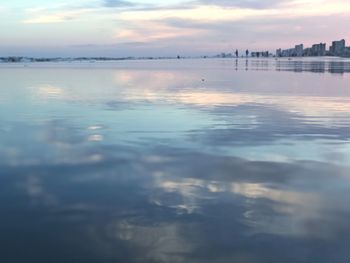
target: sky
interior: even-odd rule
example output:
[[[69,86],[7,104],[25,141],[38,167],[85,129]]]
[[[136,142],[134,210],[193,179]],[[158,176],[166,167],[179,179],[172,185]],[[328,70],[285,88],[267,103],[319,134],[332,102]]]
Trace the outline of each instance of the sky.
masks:
[[[310,46],[315,43],[326,42],[328,46],[333,40],[346,39],[350,47],[350,0],[166,0],[73,0],[0,0],[0,26],[1,30],[0,57],[13,55],[38,57],[99,56],[121,57],[132,56],[184,56],[211,55],[223,52],[228,53],[238,49],[242,52],[246,50],[255,51],[269,50],[273,52],[278,48],[288,48],[300,43]]]

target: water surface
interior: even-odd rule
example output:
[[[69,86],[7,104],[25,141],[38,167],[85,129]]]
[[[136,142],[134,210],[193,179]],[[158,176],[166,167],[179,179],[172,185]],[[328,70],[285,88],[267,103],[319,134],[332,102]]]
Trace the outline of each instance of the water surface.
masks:
[[[350,262],[350,169],[350,60],[330,58],[307,58],[303,59],[233,59],[129,61],[98,63],[41,63],[0,65],[0,262],[241,262],[245,263],[298,262]]]

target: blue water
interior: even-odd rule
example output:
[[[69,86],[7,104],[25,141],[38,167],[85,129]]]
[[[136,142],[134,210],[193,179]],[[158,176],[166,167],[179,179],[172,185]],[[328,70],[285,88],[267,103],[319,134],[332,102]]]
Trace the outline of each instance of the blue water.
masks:
[[[229,262],[258,263],[289,262],[348,263],[350,259],[350,73],[350,60],[333,58],[307,58],[303,59],[255,59],[122,61],[118,62],[1,64],[0,70],[0,262]]]

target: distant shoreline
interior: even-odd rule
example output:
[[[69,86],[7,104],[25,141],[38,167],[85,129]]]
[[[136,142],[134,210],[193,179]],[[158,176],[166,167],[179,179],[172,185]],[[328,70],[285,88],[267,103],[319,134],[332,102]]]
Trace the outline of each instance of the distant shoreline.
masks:
[[[292,60],[319,58],[324,58],[331,59],[329,58],[340,59],[345,59],[349,57],[333,56],[318,56],[296,57],[279,57],[275,56],[265,57],[254,57],[250,56],[248,57],[244,56],[238,57],[228,57],[210,56],[188,57],[125,57],[121,58],[105,57],[87,57],[65,58],[58,57],[56,58],[38,58],[14,56],[8,57],[0,57],[0,64],[26,63],[33,63],[56,62],[87,62],[91,63],[98,62],[106,62],[129,61],[152,60],[172,60],[195,59],[260,59],[258,60],[265,59]]]

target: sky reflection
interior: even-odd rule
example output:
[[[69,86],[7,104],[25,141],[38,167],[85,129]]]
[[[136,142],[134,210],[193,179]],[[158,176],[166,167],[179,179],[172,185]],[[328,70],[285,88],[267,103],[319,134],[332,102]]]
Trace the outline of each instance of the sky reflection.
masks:
[[[156,62],[152,62],[147,69],[140,69],[138,64],[97,65],[95,69],[85,66],[59,65],[55,70],[48,68],[5,68],[0,74],[4,79],[0,93],[0,169],[1,259],[7,262],[65,262],[71,259],[81,262],[308,262],[345,262],[349,261],[348,246],[350,242],[350,209],[347,204],[350,197],[349,156],[349,110],[348,78],[346,74],[279,71],[272,67],[267,72],[253,67],[247,76],[245,70],[236,71],[230,62],[213,60],[197,67],[195,61],[183,61],[185,70],[181,70],[177,61],[168,61],[166,67],[159,69]]]

